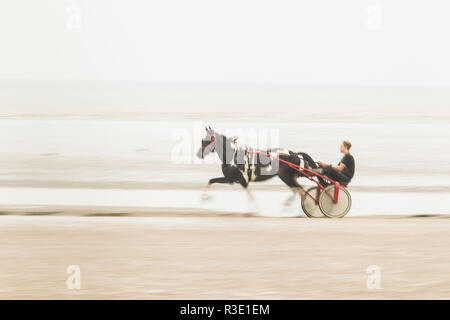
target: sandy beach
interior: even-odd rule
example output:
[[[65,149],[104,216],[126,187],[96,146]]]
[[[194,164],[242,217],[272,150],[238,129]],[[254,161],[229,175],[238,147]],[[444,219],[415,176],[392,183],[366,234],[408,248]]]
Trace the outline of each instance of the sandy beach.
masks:
[[[73,209],[69,216],[52,216],[52,212],[4,212],[0,219],[0,244],[2,255],[0,263],[0,298],[7,299],[281,299],[450,299],[450,254],[448,249],[450,245],[450,219],[446,216],[410,217],[357,217],[338,220],[295,218],[271,218],[215,215],[210,213],[198,214],[141,213],[141,217],[126,217],[109,216],[107,212],[87,217],[86,211]],[[67,269],[71,265],[79,265],[81,273],[81,290],[71,290],[66,287]],[[368,277],[367,268],[374,265],[380,268],[381,289],[368,289],[366,282]]]
[[[0,63],[0,299],[74,299],[234,300],[267,299],[450,299],[450,46],[448,42],[450,2],[438,1],[256,1],[55,1],[35,2],[4,1],[0,15],[2,47]],[[324,185],[319,172],[343,186],[340,192],[317,193],[311,188]],[[332,217],[331,210],[344,218],[309,217],[323,213]],[[326,169],[317,171],[314,162]]]
[[[441,151],[449,149],[450,133],[447,101],[448,91],[419,91],[410,88],[380,95],[378,89],[338,88],[326,90],[329,96],[319,99],[326,88],[276,87],[188,87],[184,89],[143,86],[137,95],[134,85],[105,86],[102,90],[89,84],[70,95],[55,95],[56,86],[66,93],[77,88],[72,83],[22,86],[19,82],[2,97],[15,96],[2,104],[0,127],[0,299],[415,299],[450,299],[450,220],[449,209],[450,153]],[[283,205],[291,193],[279,178],[250,185],[256,203],[251,202],[240,186],[214,185],[209,192],[210,200],[202,201],[201,192],[208,180],[222,175],[215,154],[202,161],[195,157],[207,124],[252,146],[272,143],[296,151],[305,151],[315,159],[335,163],[341,158],[337,146],[343,138],[353,141],[358,170],[349,187],[353,207],[343,220],[305,219],[298,198],[288,206]],[[68,266],[79,266],[81,274],[81,290],[68,289]],[[375,266],[379,271],[380,289],[367,288],[368,272]],[[411,99],[399,105],[396,96]],[[101,94],[115,91],[118,97]],[[309,186],[305,178],[299,183]],[[258,144],[252,140],[256,133]]]

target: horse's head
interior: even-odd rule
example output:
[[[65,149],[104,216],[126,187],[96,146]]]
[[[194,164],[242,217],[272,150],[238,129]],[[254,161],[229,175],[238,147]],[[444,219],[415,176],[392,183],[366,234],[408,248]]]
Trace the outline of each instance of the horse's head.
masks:
[[[201,146],[197,153],[197,157],[202,159],[207,155],[215,151],[217,143],[215,131],[210,127],[206,127],[206,136],[202,139],[201,144]]]

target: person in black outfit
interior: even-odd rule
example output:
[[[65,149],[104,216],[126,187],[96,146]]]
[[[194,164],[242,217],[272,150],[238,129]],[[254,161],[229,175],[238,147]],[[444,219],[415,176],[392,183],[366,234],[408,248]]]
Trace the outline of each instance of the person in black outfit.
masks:
[[[354,175],[355,167],[355,162],[353,157],[350,153],[350,149],[353,145],[348,141],[343,141],[340,147],[340,152],[344,154],[344,156],[337,166],[333,166],[320,161],[318,163],[320,168],[312,170],[315,172],[326,176],[333,180],[337,181],[342,184],[346,185],[350,182]]]

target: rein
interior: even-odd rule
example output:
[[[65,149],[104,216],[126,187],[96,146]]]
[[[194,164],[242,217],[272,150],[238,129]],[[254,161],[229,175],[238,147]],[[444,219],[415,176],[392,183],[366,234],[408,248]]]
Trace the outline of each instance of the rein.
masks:
[[[265,155],[278,161],[282,162],[286,164],[290,167],[302,173],[311,181],[315,182],[320,189],[324,191],[336,204],[338,200],[339,188],[339,183],[327,177],[314,172],[314,171],[305,168],[290,162],[274,156],[266,152],[256,151],[248,151],[251,153]],[[314,177],[319,177],[327,181],[332,183],[336,186],[334,196],[329,193],[320,183],[320,182],[314,179]],[[308,195],[310,193],[306,192]]]
[[[209,144],[205,146],[201,146],[201,149],[204,150],[208,147],[214,142],[215,142],[216,138],[215,140],[215,135],[213,135],[212,137],[211,135],[211,140]]]
[[[311,170],[305,168],[290,162],[274,156],[269,153],[258,151],[247,151],[250,153],[258,154],[267,156],[276,160],[282,162],[286,164],[290,167],[296,170],[301,172],[306,175],[308,179],[313,180],[313,176],[318,176],[325,179],[329,181],[330,179],[316,173]]]

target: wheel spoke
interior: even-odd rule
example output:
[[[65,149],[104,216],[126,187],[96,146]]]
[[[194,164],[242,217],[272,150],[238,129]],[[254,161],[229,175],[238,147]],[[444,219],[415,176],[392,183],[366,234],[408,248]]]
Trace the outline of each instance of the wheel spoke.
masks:
[[[313,218],[317,218],[324,217],[324,216],[317,202],[316,203],[316,199],[318,199],[320,193],[320,189],[317,187],[312,187],[307,190],[305,195],[302,196],[301,202],[301,206],[303,210],[303,211],[308,217]]]
[[[328,217],[333,218],[341,218],[345,216],[351,208],[352,200],[350,194],[346,188],[339,186],[339,196],[338,201],[339,202],[335,203],[330,195],[334,195],[335,191],[335,185],[329,185],[326,189],[327,192],[322,192],[319,198],[319,206],[323,214]]]

